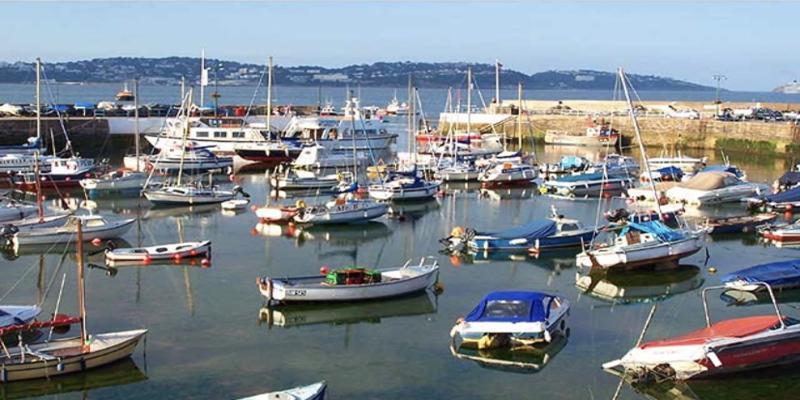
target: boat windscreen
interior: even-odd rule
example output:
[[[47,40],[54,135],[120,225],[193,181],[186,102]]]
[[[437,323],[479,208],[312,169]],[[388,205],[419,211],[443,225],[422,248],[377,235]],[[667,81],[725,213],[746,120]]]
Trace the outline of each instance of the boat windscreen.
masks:
[[[544,302],[550,302],[553,296],[535,292],[493,292],[484,298],[470,313],[465,319],[467,322],[539,322],[543,321],[548,317],[544,306]]]

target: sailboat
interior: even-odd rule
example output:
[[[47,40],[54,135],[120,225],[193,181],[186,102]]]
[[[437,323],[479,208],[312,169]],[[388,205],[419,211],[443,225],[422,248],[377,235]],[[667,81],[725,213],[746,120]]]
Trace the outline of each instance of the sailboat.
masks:
[[[608,269],[628,269],[646,265],[651,265],[661,263],[675,263],[682,258],[689,256],[697,252],[705,246],[708,232],[705,228],[691,229],[685,226],[679,229],[672,229],[663,224],[660,220],[642,221],[635,222],[630,218],[626,223],[622,224],[613,241],[606,245],[597,246],[593,244],[575,257],[578,267]],[[638,123],[628,89],[629,82],[622,69],[619,69],[619,77],[629,108],[632,123],[644,162],[646,172],[649,176],[650,170]],[[656,203],[658,214],[662,214],[660,205]],[[655,192],[654,182],[650,181],[651,189]]]
[[[77,282],[79,317],[72,318],[57,314],[52,320],[19,324],[0,329],[0,336],[16,332],[67,324],[80,324],[80,337],[50,340],[7,348],[3,346],[4,351],[0,352],[0,383],[5,383],[25,380],[47,378],[94,369],[130,357],[139,342],[148,331],[144,329],[89,335],[86,324],[85,289],[83,251],[83,233],[81,221],[79,219],[72,234],[77,234]]]
[[[155,190],[145,190],[144,195],[151,202],[156,205],[188,205],[211,204],[221,203],[232,199],[242,190],[237,187],[232,190],[221,190],[215,186],[205,187],[198,183],[193,183],[187,184],[182,182],[186,148],[186,138],[188,134],[189,126],[189,111],[191,107],[192,88],[187,93],[182,102],[182,106],[177,119],[183,122],[184,133],[182,150],[177,178],[175,184],[167,184]]]

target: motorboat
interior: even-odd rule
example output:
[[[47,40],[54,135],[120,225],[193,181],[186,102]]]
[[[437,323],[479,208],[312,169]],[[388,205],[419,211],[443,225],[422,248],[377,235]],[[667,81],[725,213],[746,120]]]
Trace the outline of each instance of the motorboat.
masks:
[[[735,271],[720,277],[720,281],[726,285],[734,289],[748,291],[753,291],[764,290],[767,288],[759,283],[765,283],[774,289],[781,289],[796,288],[800,287],[800,260],[796,259],[761,264]]]
[[[241,400],[324,400],[326,396],[327,385],[325,381],[321,381],[310,385],[297,387],[281,391],[262,394],[238,399]]]
[[[147,263],[159,260],[179,260],[184,258],[197,257],[210,257],[211,247],[211,241],[206,240],[198,242],[187,242],[157,245],[148,247],[120,248],[106,249],[105,254],[106,262],[111,265],[118,263],[128,263],[132,262],[143,263]]]
[[[207,187],[195,184],[184,184],[178,185],[165,186],[154,190],[148,190],[144,192],[145,197],[153,204],[159,206],[193,205],[212,204],[218,204],[232,199],[241,191],[238,186],[233,188],[233,190],[224,190],[215,186]]]
[[[439,181],[429,181],[419,176],[418,171],[415,169],[408,172],[394,172],[389,174],[387,180],[379,184],[374,184],[369,186],[369,196],[374,199],[382,201],[389,201],[418,200],[433,198],[438,193],[440,185]]]
[[[167,148],[155,156],[150,156],[146,165],[146,170],[150,171],[154,170],[159,173],[174,175],[179,173],[182,169],[184,173],[196,175],[214,171],[225,171],[231,169],[233,165],[233,157],[220,157],[213,153],[209,147],[195,146],[187,146],[186,148],[178,147],[173,147]]]
[[[29,137],[24,144],[16,145],[0,145],[0,160],[3,160],[3,156],[10,155],[15,155],[19,156],[26,155],[33,155],[37,153],[43,153],[44,151],[42,140],[38,137]],[[0,162],[0,171],[2,171],[2,162]]]
[[[538,171],[531,166],[526,164],[518,164],[505,162],[494,166],[484,171],[479,175],[478,180],[484,186],[501,186],[530,185],[538,176]]]
[[[351,168],[355,165],[364,165],[368,163],[369,159],[368,153],[363,151],[349,152],[334,152],[319,144],[313,144],[304,146],[297,157],[290,164],[296,168],[313,169],[336,168]]]
[[[81,178],[82,179],[91,177],[96,167],[94,160],[90,159],[72,156],[73,157],[50,157],[46,159],[50,165],[49,172],[28,173],[12,176],[12,183],[17,189],[31,192],[36,191],[37,182],[36,181],[38,175],[42,189],[66,189],[79,187]]]
[[[351,186],[353,176],[348,172],[342,172],[325,175],[320,175],[315,172],[290,168],[283,174],[276,174],[270,177],[270,184],[273,189],[282,190],[302,190],[317,189],[327,191],[344,191]]]
[[[769,224],[761,226],[758,230],[759,235],[765,239],[773,242],[777,244],[780,243],[796,243],[800,242],[800,221],[788,224]]]
[[[720,218],[708,219],[705,225],[710,229],[709,233],[714,234],[741,233],[755,232],[759,226],[771,223],[777,218],[777,214],[771,213],[761,213],[754,215],[746,215]]]
[[[372,220],[380,217],[386,214],[389,209],[389,205],[385,203],[381,203],[370,200],[362,200],[356,199],[349,195],[344,195],[319,206],[308,207],[300,208],[293,218],[296,223],[303,224],[323,225],[332,224],[360,223]]]
[[[36,318],[42,311],[40,307],[35,305],[27,305],[23,306],[15,305],[0,305],[0,329],[14,325],[27,324]]]
[[[743,198],[755,196],[768,192],[769,188],[765,185],[743,181],[733,174],[726,172],[710,171],[712,172],[699,172],[688,180],[666,190],[665,194],[669,201],[699,206],[719,204],[729,202],[739,202]]]
[[[352,152],[354,148],[358,151],[368,151],[388,149],[396,140],[398,134],[389,132],[379,121],[360,118],[345,120],[317,117],[295,117],[287,124],[281,140],[311,143],[316,143],[332,151],[343,151]]]
[[[302,200],[298,200],[294,205],[269,205],[269,204],[256,208],[254,212],[259,219],[260,223],[265,224],[288,223],[294,221],[294,217],[298,214],[300,210],[306,208],[306,203]]]
[[[245,198],[243,199],[232,199],[221,203],[222,210],[233,211],[242,211],[246,209],[250,202],[251,199]]]
[[[603,194],[611,195],[618,194],[633,186],[634,182],[633,178],[621,175],[610,175],[600,172],[595,172],[591,173],[581,173],[562,176],[555,179],[544,181],[542,185],[542,191],[548,193],[552,193],[564,196],[578,197],[587,196],[599,196]]]
[[[450,349],[452,355],[458,359],[471,361],[483,368],[503,372],[530,374],[537,373],[544,369],[567,344],[571,328],[567,327],[564,333],[553,337],[551,342],[534,346],[519,347],[515,348],[478,349],[463,347],[456,348],[451,342]]]
[[[700,329],[676,336],[639,344],[620,358],[603,364],[604,369],[611,370],[637,381],[656,380],[660,381],[671,380],[682,381],[724,376],[731,374],[740,374],[759,369],[800,361],[800,321],[782,315],[770,286],[763,282],[758,284],[770,293],[774,314],[728,319],[711,324],[707,299],[709,291],[728,290],[728,286],[705,287],[702,295],[706,326]]]
[[[636,175],[640,169],[638,162],[632,157],[613,153],[605,156],[601,162],[594,164],[587,168],[586,172],[601,172],[605,170],[608,175],[617,175],[627,177],[632,177]]]
[[[796,208],[800,211],[800,186],[795,186],[775,193],[761,196],[741,199],[752,209],[761,208],[773,211],[791,212]]]
[[[540,168],[539,171],[540,175],[544,175],[546,180],[551,175],[559,176],[564,175],[569,175],[583,171],[590,167],[592,164],[587,158],[579,156],[563,156],[558,163],[546,163],[540,164]]]
[[[270,168],[283,164],[288,164],[294,162],[301,154],[303,148],[292,142],[276,140],[272,140],[264,142],[256,142],[237,145],[234,151],[236,155],[245,160],[252,161],[264,166]]]
[[[394,297],[422,291],[434,285],[438,279],[439,267],[436,259],[422,258],[418,264],[414,264],[409,260],[399,268],[380,270],[353,267],[331,270],[322,267],[320,275],[279,279],[268,277],[257,277],[258,288],[269,303],[355,301]]]
[[[90,241],[96,239],[106,240],[120,237],[129,230],[136,219],[113,219],[97,215],[74,215],[65,219],[61,225],[43,227],[39,226],[28,229],[21,229],[14,233],[5,233],[5,239],[15,248],[26,245],[63,243],[75,240],[76,228],[79,220],[83,225],[84,241]]]
[[[530,291],[501,291],[488,294],[480,302],[466,317],[460,318],[450,332],[451,342],[454,348],[476,348],[480,350],[486,349],[522,347],[551,342],[556,335],[566,335],[566,319],[569,314],[570,303],[565,297]]]
[[[82,179],[79,182],[82,187],[87,190],[90,197],[117,194],[137,194],[141,193],[148,181],[148,174],[142,172],[138,172],[125,168],[120,168],[99,177]]]
[[[615,234],[613,242],[598,244],[576,255],[576,263],[579,267],[586,268],[615,269],[629,269],[646,265],[669,263],[675,263],[682,258],[687,257],[697,252],[704,247],[707,237],[707,230],[703,228],[694,230],[688,229],[671,229],[659,220],[628,222]]]

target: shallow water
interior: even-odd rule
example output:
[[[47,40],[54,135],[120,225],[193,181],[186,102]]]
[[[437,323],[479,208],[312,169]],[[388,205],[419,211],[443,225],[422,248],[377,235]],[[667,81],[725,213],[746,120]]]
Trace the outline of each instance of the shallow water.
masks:
[[[234,398],[324,380],[328,381],[330,398],[421,399],[456,398],[486,399],[505,398],[612,398],[619,379],[600,370],[601,363],[622,356],[635,342],[653,303],[659,306],[646,337],[653,339],[701,327],[703,318],[699,287],[718,284],[718,275],[758,263],[799,257],[800,251],[763,246],[751,236],[733,235],[713,239],[708,248],[709,260],[703,251],[682,261],[685,266],[676,271],[645,272],[608,278],[601,287],[608,289],[625,289],[626,297],[611,299],[601,294],[589,295],[576,287],[575,251],[544,252],[539,258],[458,259],[439,254],[439,240],[457,225],[493,230],[548,216],[552,204],[563,214],[594,225],[598,200],[564,200],[539,195],[534,188],[483,191],[462,185],[446,185],[448,195],[430,202],[399,205],[393,210],[403,216],[349,227],[290,230],[285,227],[259,225],[251,211],[227,216],[216,207],[151,209],[145,200],[125,199],[95,200],[99,213],[140,220],[123,238],[132,245],[208,239],[214,244],[211,268],[194,265],[158,265],[119,268],[112,277],[102,269],[87,269],[88,325],[92,333],[148,327],[147,341],[137,349],[132,362],[47,383],[33,382],[0,386],[0,398],[49,393],[59,399],[88,398],[142,399],[149,398]],[[466,314],[487,292],[506,289],[538,290],[561,294],[571,300],[570,337],[544,358],[537,373],[523,373],[486,367],[450,354],[448,332],[457,318]],[[441,266],[442,295],[425,294],[378,303],[283,309],[279,314],[262,311],[263,301],[254,283],[257,275],[283,276],[317,274],[321,266],[354,264],[388,268],[423,256],[437,256]],[[51,313],[63,271],[68,276],[61,310],[75,310],[74,254],[67,252],[60,273],[56,271],[66,247],[36,248],[0,259],[0,296],[20,281],[2,303],[29,303],[37,301],[37,277],[41,260],[44,286],[54,280],[44,308]],[[796,387],[789,378],[767,376],[741,381],[710,382],[694,388],[701,398],[746,398]],[[770,182],[786,170],[787,161],[731,155],[732,161],[746,170],[752,180]],[[238,174],[237,180],[257,203],[264,203],[267,190],[264,172]],[[710,300],[712,317],[769,313],[769,306],[728,307],[714,295]],[[556,161],[560,156],[588,150],[548,146],[535,148],[542,161]],[[694,212],[698,215],[727,215],[742,212],[737,205]],[[634,399],[643,397],[625,384],[620,398]],[[667,388],[647,388],[655,398],[667,398]],[[604,200],[602,209],[623,204],[621,200]],[[89,261],[102,265],[102,256],[92,256]],[[797,314],[792,307],[784,307],[788,314]]]

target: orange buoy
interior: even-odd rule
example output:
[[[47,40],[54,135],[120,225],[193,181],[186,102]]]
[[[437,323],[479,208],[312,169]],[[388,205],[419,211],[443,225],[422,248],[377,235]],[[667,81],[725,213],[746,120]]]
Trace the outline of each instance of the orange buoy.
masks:
[[[206,267],[210,267],[211,263],[210,259],[206,258],[205,258],[201,260],[201,266]]]
[[[102,240],[99,238],[95,238],[91,240],[91,244],[95,246],[98,246],[102,244]]]
[[[250,231],[251,236],[257,236],[258,232],[256,228],[252,228]]]

